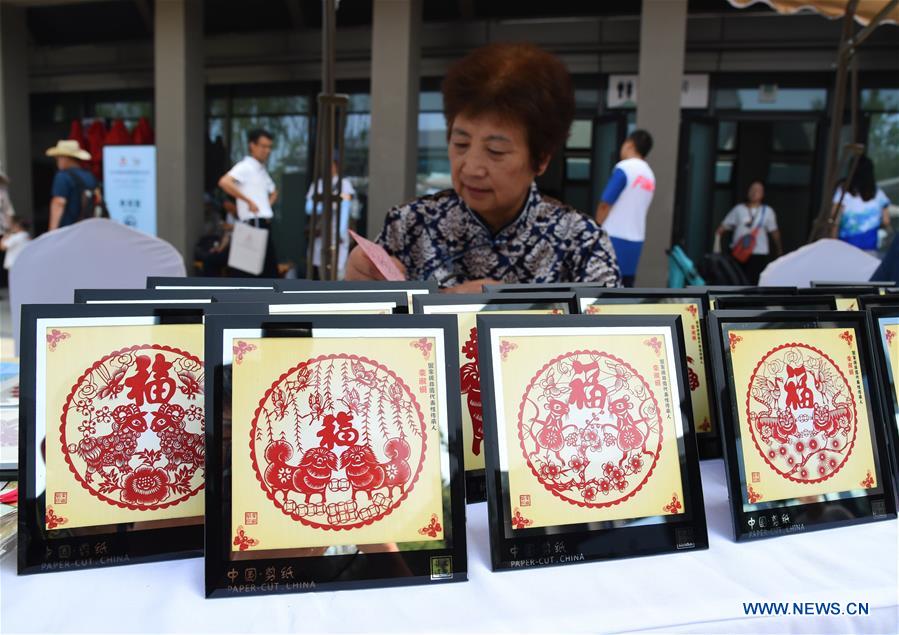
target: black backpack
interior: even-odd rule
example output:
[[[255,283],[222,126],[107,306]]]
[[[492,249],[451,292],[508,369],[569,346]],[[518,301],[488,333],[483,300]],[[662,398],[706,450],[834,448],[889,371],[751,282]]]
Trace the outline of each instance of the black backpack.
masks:
[[[76,222],[90,218],[109,218],[108,210],[103,199],[101,188],[98,186],[92,189],[88,187],[76,170],[70,170],[68,173],[75,183],[76,189],[80,194],[80,212]]]
[[[746,276],[740,267],[729,254],[719,253],[709,253],[704,256],[703,269],[703,275],[708,285],[747,286],[750,284]]]

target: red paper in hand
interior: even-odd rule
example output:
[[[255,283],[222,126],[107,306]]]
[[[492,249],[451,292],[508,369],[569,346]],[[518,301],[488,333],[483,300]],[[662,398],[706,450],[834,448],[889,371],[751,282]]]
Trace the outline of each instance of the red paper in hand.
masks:
[[[386,251],[379,245],[361,236],[352,230],[349,230],[349,233],[376,268],[384,277],[387,281],[404,281],[406,278],[402,271],[398,268]]]

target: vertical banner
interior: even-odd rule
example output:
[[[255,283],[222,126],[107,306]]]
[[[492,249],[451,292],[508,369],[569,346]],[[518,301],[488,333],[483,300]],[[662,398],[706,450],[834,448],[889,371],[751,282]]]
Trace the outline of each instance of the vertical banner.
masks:
[[[128,226],[152,235],[156,235],[156,147],[149,145],[104,146],[103,169],[103,185],[105,201],[111,218]]]

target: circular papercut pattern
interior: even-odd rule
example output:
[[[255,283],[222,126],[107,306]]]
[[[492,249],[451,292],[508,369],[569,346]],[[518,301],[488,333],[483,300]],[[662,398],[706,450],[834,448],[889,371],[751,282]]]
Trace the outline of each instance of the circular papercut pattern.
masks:
[[[583,507],[609,507],[631,498],[645,485],[658,461],[662,442],[662,420],[658,402],[648,382],[628,362],[604,352],[581,350],[562,355],[547,363],[530,381],[521,400],[518,417],[518,434],[524,458],[536,478],[549,492],[571,504]]]
[[[776,347],[763,355],[752,373],[746,398],[746,412],[753,441],[767,464],[778,474],[787,479],[801,483],[814,483],[828,479],[841,469],[851,454],[856,435],[857,417],[855,399],[846,378],[834,361],[819,349],[803,344],[791,343]]]
[[[204,448],[203,363],[195,356],[179,349],[158,345],[138,345],[111,353],[94,363],[78,380],[69,393],[61,416],[60,439],[63,453],[72,473],[85,489],[98,499],[119,507],[135,510],[153,510],[174,506],[190,498],[203,488],[205,452]]]
[[[324,529],[350,529],[379,521],[401,505],[413,489],[424,464],[426,447],[426,429],[423,413],[407,384],[390,369],[374,360],[348,354],[331,354],[304,361],[282,375],[265,393],[252,421],[250,446],[252,462],[257,477],[268,498],[285,514],[306,525]]]

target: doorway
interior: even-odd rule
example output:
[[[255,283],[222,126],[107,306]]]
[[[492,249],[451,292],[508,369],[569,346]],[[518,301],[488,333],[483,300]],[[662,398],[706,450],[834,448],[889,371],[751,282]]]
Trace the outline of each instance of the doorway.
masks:
[[[705,253],[711,251],[715,230],[732,207],[744,200],[749,184],[760,179],[765,185],[765,201],[776,213],[785,252],[793,251],[805,243],[817,210],[823,167],[823,129],[821,116],[791,113],[769,113],[748,115],[741,113],[736,115],[721,114],[717,117],[692,117],[684,120],[681,133],[682,142],[678,184],[678,215],[675,235],[683,241],[686,251],[695,262],[700,262]]]

